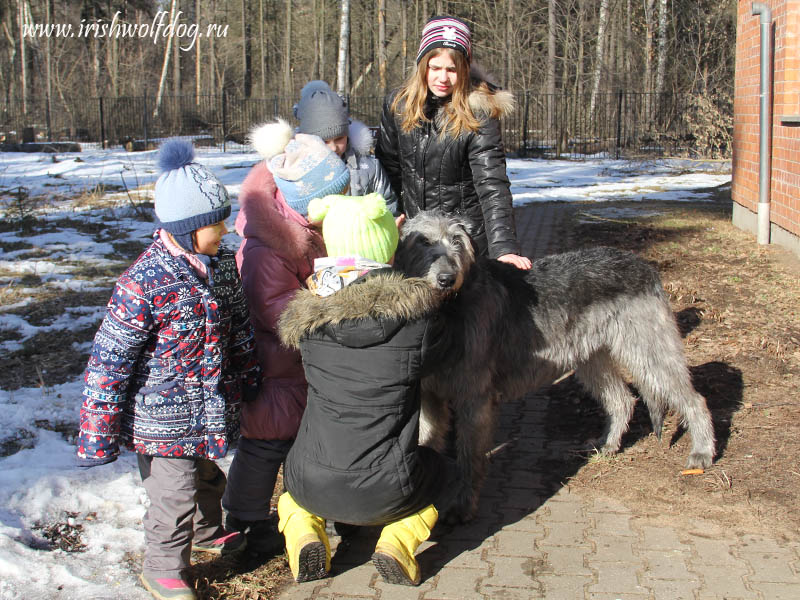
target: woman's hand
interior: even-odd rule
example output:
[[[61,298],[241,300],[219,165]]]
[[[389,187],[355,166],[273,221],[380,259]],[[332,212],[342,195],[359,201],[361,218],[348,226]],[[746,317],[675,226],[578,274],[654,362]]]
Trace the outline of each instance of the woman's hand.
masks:
[[[398,231],[401,231],[402,227],[406,220],[406,216],[405,214],[401,214],[395,218],[396,225],[398,229]]]
[[[531,268],[532,264],[531,260],[526,257],[514,254],[506,254],[501,256],[496,260],[506,263],[510,264],[522,270],[528,270]]]

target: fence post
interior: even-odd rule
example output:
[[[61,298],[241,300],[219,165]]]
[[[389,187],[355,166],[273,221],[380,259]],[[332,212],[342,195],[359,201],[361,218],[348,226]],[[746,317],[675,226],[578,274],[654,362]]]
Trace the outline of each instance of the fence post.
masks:
[[[101,141],[101,145],[102,149],[106,149],[106,137],[104,119],[104,110],[103,97],[99,97],[99,107],[100,125]]]
[[[147,97],[146,92],[143,97],[143,122],[144,144],[144,150],[147,150],[148,144],[148,118]]]
[[[227,128],[227,94],[225,89],[223,89],[222,94],[222,123],[223,145],[223,152],[226,152]]]
[[[526,90],[524,94],[524,106],[523,121],[522,144],[522,156],[527,157],[528,147],[527,137],[528,129],[529,96],[529,91]]]
[[[623,93],[621,89],[618,92],[617,122],[616,133],[616,147],[615,158],[619,159],[620,154],[621,132],[622,108],[622,101]]]

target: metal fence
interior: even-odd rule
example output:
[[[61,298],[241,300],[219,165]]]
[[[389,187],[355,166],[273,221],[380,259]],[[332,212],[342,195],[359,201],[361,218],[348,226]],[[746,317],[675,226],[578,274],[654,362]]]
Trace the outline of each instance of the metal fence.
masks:
[[[157,109],[154,97],[91,98],[62,102],[50,107],[40,98],[28,101],[25,112],[19,103],[0,106],[0,144],[39,141],[68,141],[104,143],[109,146],[124,145],[134,150],[150,147],[153,141],[172,136],[191,136],[197,144],[217,145],[230,149],[229,142],[244,143],[252,125],[280,116],[291,119],[295,98],[276,96],[265,98],[241,98],[228,94],[164,97]],[[703,151],[697,147],[684,117],[693,97],[687,94],[647,94],[621,91],[598,95],[592,111],[590,99],[564,95],[550,95],[526,91],[515,94],[517,101],[515,111],[501,122],[507,152],[520,157],[560,157],[701,156]],[[379,125],[383,98],[378,96],[348,97],[351,116],[374,128]]]

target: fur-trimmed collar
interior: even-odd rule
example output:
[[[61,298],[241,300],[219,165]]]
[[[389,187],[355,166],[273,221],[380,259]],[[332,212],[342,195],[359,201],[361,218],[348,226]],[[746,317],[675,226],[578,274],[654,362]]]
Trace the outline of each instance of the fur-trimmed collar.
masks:
[[[413,320],[429,315],[438,309],[444,295],[432,289],[423,278],[407,278],[395,271],[385,270],[366,277],[363,282],[354,283],[325,298],[318,296],[306,289],[298,291],[281,315],[278,326],[278,332],[283,344],[291,348],[298,348],[301,338],[328,325],[335,325],[346,320],[383,318]]]
[[[254,166],[242,184],[239,196],[240,211],[235,222],[235,228],[238,234],[246,238],[256,238],[279,254],[295,262],[305,261],[312,257],[325,255],[324,244],[320,235],[308,223],[305,218],[289,207],[277,194],[277,187],[265,161],[262,160]]]
[[[373,142],[371,130],[362,122],[354,119],[350,121],[348,129],[348,136],[349,148],[359,156],[365,156],[369,155]]]

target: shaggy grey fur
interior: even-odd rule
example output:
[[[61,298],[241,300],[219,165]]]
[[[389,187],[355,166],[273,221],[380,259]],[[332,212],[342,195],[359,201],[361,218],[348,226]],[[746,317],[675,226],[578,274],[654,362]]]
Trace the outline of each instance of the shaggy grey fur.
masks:
[[[475,515],[478,496],[488,465],[487,454],[493,441],[496,404],[504,398],[517,398],[573,370],[585,389],[600,402],[608,416],[606,431],[597,444],[605,455],[617,452],[636,404],[620,370],[627,370],[648,409],[659,438],[666,409],[678,412],[692,437],[692,448],[686,465],[690,468],[710,466],[716,450],[712,422],[704,399],[692,387],[681,338],[656,269],[629,252],[603,247],[553,255],[535,261],[528,272],[476,255],[462,222],[458,218],[423,212],[404,224],[394,264],[409,276],[426,278],[431,287],[452,292],[441,308],[439,343],[446,345],[450,359],[434,374],[423,381],[423,414],[420,433],[422,442],[439,450],[444,449],[452,411],[458,468],[463,482],[454,511],[456,517],[466,521]]]

